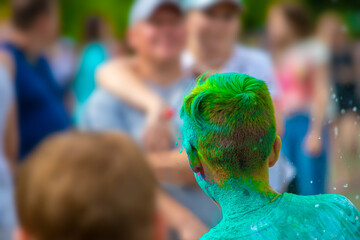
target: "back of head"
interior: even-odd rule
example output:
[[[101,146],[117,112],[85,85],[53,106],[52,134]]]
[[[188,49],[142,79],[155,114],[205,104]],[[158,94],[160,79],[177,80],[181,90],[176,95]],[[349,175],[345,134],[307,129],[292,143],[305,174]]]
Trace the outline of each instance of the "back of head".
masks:
[[[22,229],[39,240],[64,240],[115,240],[120,239],[135,240],[150,239],[155,209],[155,180],[148,165],[140,151],[133,142],[123,135],[86,133],[70,133],[64,135],[56,136],[48,140],[34,152],[20,169],[16,185],[16,199],[20,224]]]
[[[184,121],[184,140],[183,144],[190,158],[194,156],[200,157],[208,165],[220,171],[228,176],[234,176],[234,177],[252,174],[262,167],[270,154],[276,135],[276,127],[273,104],[267,87],[265,82],[243,74],[233,73],[211,75],[208,79],[204,81],[200,78],[198,84],[184,100],[181,116]]]
[[[53,6],[56,0],[12,0],[12,21],[14,26],[18,29],[23,30],[27,30],[35,21],[38,17],[49,12]]]
[[[105,27],[103,20],[100,16],[92,15],[93,16],[89,16],[85,21],[84,30],[84,39],[86,43],[97,41],[101,41],[103,36],[102,32],[104,27]]]

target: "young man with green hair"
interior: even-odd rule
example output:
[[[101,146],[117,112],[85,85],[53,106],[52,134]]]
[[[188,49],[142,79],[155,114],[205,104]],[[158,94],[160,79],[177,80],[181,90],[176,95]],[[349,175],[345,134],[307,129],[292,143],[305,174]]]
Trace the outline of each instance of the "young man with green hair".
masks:
[[[276,135],[276,125],[272,100],[265,82],[243,74],[231,73],[211,75],[205,82],[200,78],[198,84],[184,100],[181,112],[181,116],[184,121],[183,130],[183,144],[189,158],[190,165],[200,186],[207,195],[215,201],[222,210],[223,220],[200,239],[333,239],[360,239],[360,213],[347,198],[339,195],[331,194],[312,196],[300,196],[287,193],[279,194],[270,187],[268,179],[268,168],[274,166],[278,158],[281,145],[280,137]]]

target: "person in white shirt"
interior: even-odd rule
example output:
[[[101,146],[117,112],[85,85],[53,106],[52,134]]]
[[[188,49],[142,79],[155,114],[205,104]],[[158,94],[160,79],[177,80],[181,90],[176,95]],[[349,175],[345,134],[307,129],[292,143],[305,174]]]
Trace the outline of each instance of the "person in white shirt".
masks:
[[[238,43],[238,38],[240,26],[239,17],[243,6],[239,0],[189,0],[183,2],[183,7],[186,11],[187,42],[187,46],[182,55],[182,64],[184,73],[190,73],[198,76],[204,72],[213,73],[237,72],[250,75],[263,80],[267,83],[275,105],[281,93],[278,87],[271,59],[267,53],[261,50],[247,47]],[[133,59],[129,57],[114,60],[103,65],[98,71],[98,84],[109,91],[120,99],[146,113],[147,117],[147,126],[143,138],[147,145],[157,145],[163,141],[161,139],[167,138],[166,133],[171,131],[159,130],[167,127],[166,120],[162,116],[170,109],[159,96],[153,92],[142,82],[133,66]],[[294,174],[285,159],[281,159],[276,169],[271,169],[270,180],[276,190],[283,191]],[[280,136],[282,131],[282,120],[281,113],[277,115]]]

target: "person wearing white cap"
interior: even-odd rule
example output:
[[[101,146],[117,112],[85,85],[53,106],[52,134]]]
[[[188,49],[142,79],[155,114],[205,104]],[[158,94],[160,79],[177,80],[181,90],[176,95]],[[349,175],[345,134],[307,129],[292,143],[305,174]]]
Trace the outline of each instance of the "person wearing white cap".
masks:
[[[191,76],[184,76],[181,65],[181,54],[186,44],[185,27],[182,9],[176,1],[170,0],[138,0],[134,4],[130,14],[128,35],[129,46],[134,50],[134,55],[129,61],[129,66],[139,79],[139,83],[149,88],[149,92],[159,97],[169,108],[162,116],[163,120],[155,134],[158,140],[157,142],[149,141],[144,134],[146,127],[146,116],[136,108],[113,96],[110,91],[101,88],[95,91],[90,98],[85,109],[81,125],[85,130],[100,131],[119,131],[124,132],[136,140],[146,153],[147,157],[155,172],[162,187],[176,202],[167,197],[160,200],[161,204],[169,219],[170,224],[179,234],[180,239],[197,239],[208,230],[205,224],[212,228],[220,219],[221,213],[217,206],[198,188],[191,170],[188,166],[188,160],[185,152],[180,153],[178,141],[181,122],[179,114],[183,97],[195,83],[195,79]],[[164,129],[161,124],[168,126]]]
[[[238,0],[183,0],[182,5],[183,9],[187,12],[186,22],[187,32],[187,48],[182,57],[182,63],[185,70],[195,71],[197,74],[205,72],[235,72],[246,73],[266,81],[269,86],[273,98],[277,98],[279,93],[271,60],[269,56],[261,50],[250,48],[237,44],[240,26],[238,19],[242,8],[242,3]],[[157,101],[155,96],[151,96],[147,91],[133,81],[129,81],[128,79],[134,80],[135,76],[128,69],[126,60],[122,59],[110,63],[99,70],[99,83],[119,97],[138,107],[151,113],[159,108],[153,106],[162,101]],[[126,92],[125,93],[123,84],[128,87],[138,90],[146,96],[146,101],[142,101]],[[146,5],[143,5],[142,9],[147,9]]]
[[[263,80],[267,83],[275,105],[281,94],[274,71],[272,61],[267,53],[258,49],[250,48],[237,43],[240,28],[239,17],[243,7],[240,0],[183,0],[182,6],[186,13],[187,43],[187,48],[182,55],[182,61],[183,71],[194,73],[198,75],[204,72],[235,72],[248,74],[255,77]],[[149,90],[146,85],[142,83],[136,73],[128,66],[131,65],[130,60],[122,58],[109,63],[100,68],[98,76],[98,83],[119,98],[146,113],[147,117],[147,127],[145,131],[146,143],[150,145],[158,144],[160,139],[164,137],[166,131],[159,132],[159,125],[163,126],[167,126],[161,117],[168,107],[166,103],[160,98]],[[294,169],[282,155],[276,167],[270,170],[270,182],[273,188],[279,191],[284,191],[294,175]],[[282,133],[282,116],[277,112],[278,129],[280,136]]]

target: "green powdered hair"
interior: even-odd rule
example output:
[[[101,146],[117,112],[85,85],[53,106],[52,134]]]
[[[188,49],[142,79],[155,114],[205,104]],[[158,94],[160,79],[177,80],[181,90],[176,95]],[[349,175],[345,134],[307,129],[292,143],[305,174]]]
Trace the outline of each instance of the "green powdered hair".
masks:
[[[183,104],[181,112],[181,117],[184,121],[183,130],[183,145],[190,158],[197,156],[203,160],[209,165],[223,171],[232,176],[237,176],[245,174],[250,174],[263,166],[264,162],[270,154],[276,137],[276,124],[273,104],[267,87],[265,82],[244,74],[232,73],[227,73],[223,74],[215,74],[204,80],[200,77],[197,84],[190,94],[184,98]]]

